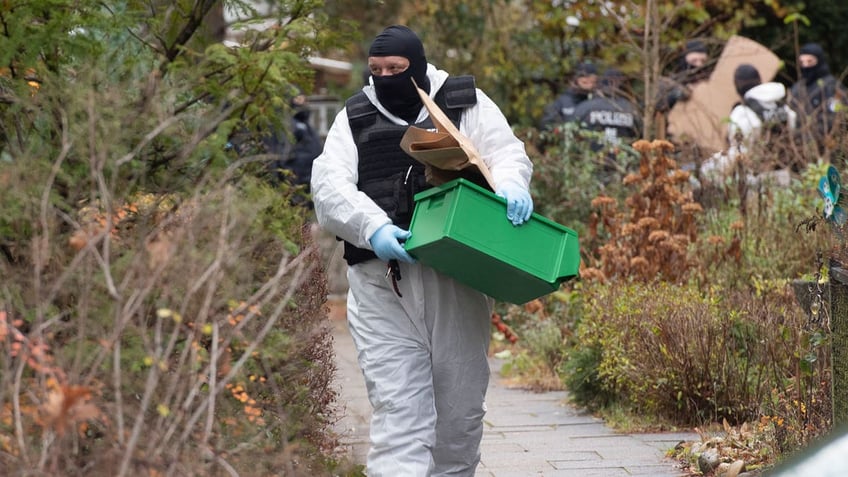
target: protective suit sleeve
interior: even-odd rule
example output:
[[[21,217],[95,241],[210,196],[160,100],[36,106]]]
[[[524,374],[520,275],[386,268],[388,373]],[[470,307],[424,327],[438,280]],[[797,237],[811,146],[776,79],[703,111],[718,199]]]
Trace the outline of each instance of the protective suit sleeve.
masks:
[[[345,108],[337,115],[328,133],[322,153],[313,162],[311,189],[316,216],[319,223],[324,229],[360,248],[373,249],[368,239],[382,226],[391,222],[386,213],[371,199],[357,188],[358,176],[358,153],[352,135]]]
[[[740,105],[733,108],[730,115],[728,126],[728,141],[733,148],[738,145],[737,135],[741,135],[743,142],[749,138],[755,129],[758,129],[762,124],[756,113],[746,106]]]
[[[797,113],[788,106],[783,104],[782,108],[783,107],[787,115],[788,119],[787,123],[790,130],[795,130],[797,127]]]
[[[495,190],[501,189],[505,182],[513,182],[527,191],[532,176],[533,166],[526,153],[523,142],[516,137],[502,112],[498,107],[485,93],[477,89],[477,104],[469,108],[463,115],[459,130],[469,138],[490,170],[495,183]]]

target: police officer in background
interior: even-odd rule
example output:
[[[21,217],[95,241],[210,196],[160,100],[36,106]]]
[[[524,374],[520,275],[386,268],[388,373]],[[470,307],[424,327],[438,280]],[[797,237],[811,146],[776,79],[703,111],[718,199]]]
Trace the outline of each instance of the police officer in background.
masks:
[[[801,75],[797,82],[791,87],[789,104],[798,114],[801,126],[800,132],[808,137],[812,137],[819,146],[819,152],[824,152],[825,138],[829,136],[835,123],[836,114],[846,103],[846,90],[831,73],[822,48],[818,43],[807,43],[800,48],[798,59]]]
[[[597,69],[593,63],[585,62],[578,66],[573,80],[567,90],[546,107],[540,123],[540,130],[552,129],[556,126],[573,120],[576,107],[583,102],[592,97],[597,85]]]
[[[605,146],[618,146],[624,141],[629,142],[639,137],[641,127],[639,114],[634,104],[627,96],[627,79],[620,71],[614,68],[610,68],[603,75],[598,92],[590,99],[582,103],[575,109],[574,118],[584,130],[602,132],[602,139],[595,144],[594,150],[599,150]]]
[[[628,96],[628,81],[625,75],[617,69],[611,67],[603,74],[598,91],[592,98],[580,104],[575,110],[574,118],[583,130],[595,132],[592,139],[592,150],[602,153],[604,164],[604,182],[608,181],[612,172],[620,169],[620,165],[616,163],[616,157],[621,145],[628,145],[640,136],[641,126],[641,121],[637,108]]]
[[[687,101],[691,95],[691,88],[696,84],[709,78],[710,70],[708,48],[702,40],[689,40],[673,69],[671,77],[660,77],[659,93],[656,110],[661,113],[668,113],[678,101]]]
[[[271,174],[275,184],[285,183],[303,188],[302,192],[292,195],[292,202],[312,209],[312,204],[308,197],[311,178],[312,164],[315,158],[322,152],[323,144],[319,135],[309,123],[310,111],[306,95],[299,91],[289,102],[292,109],[292,116],[289,130],[270,131],[262,135],[261,139],[265,152],[276,157],[271,163]]]
[[[309,119],[311,112],[308,106],[307,97],[301,93],[294,97],[291,102],[294,112],[292,119],[292,125],[294,142],[292,148],[291,168],[295,176],[295,180],[297,184],[309,187],[311,176],[312,162],[323,151],[323,143],[317,131],[311,126]]]

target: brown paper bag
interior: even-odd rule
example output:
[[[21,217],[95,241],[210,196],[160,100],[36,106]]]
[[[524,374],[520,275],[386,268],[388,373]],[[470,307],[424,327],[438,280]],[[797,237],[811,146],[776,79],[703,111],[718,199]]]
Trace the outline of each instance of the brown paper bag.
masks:
[[[471,166],[468,157],[455,138],[448,133],[435,131],[431,131],[411,126],[404,135],[401,141],[401,148],[420,162],[440,169],[458,171]]]
[[[412,126],[408,128],[401,141],[401,148],[412,157],[425,165],[425,178],[431,185],[437,185],[459,177],[458,172],[470,168],[474,169],[482,175],[492,190],[494,190],[494,181],[488,168],[479,156],[478,152],[469,139],[460,133],[458,129],[445,114],[425,92],[416,86],[418,93],[427,109],[437,131],[426,130]]]

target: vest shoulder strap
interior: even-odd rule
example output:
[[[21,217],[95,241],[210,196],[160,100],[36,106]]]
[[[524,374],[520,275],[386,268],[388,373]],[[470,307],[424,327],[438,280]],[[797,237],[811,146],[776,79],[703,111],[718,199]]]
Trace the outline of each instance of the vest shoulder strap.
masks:
[[[349,123],[354,132],[358,131],[372,124],[376,121],[376,116],[378,112],[377,108],[372,104],[364,92],[360,91],[348,99],[345,104]]]
[[[787,119],[784,108],[785,102],[781,100],[776,102],[776,107],[772,108],[766,108],[763,104],[756,100],[752,99],[745,99],[744,104],[752,110],[763,122],[772,121],[786,121]]]
[[[452,76],[448,77],[440,92],[444,92],[444,96],[445,106],[449,108],[469,108],[477,103],[475,78],[470,75],[464,75],[462,76]]]
[[[763,105],[758,101],[748,98],[743,98],[743,104],[753,111],[761,121],[765,119],[765,109]]]

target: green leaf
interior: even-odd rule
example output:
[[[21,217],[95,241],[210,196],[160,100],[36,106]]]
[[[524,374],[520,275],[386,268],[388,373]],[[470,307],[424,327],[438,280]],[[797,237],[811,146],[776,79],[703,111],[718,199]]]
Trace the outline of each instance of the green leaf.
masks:
[[[808,27],[812,24],[811,23],[808,17],[804,15],[799,12],[795,12],[787,15],[784,19],[784,24],[789,24],[794,23],[799,21]]]

